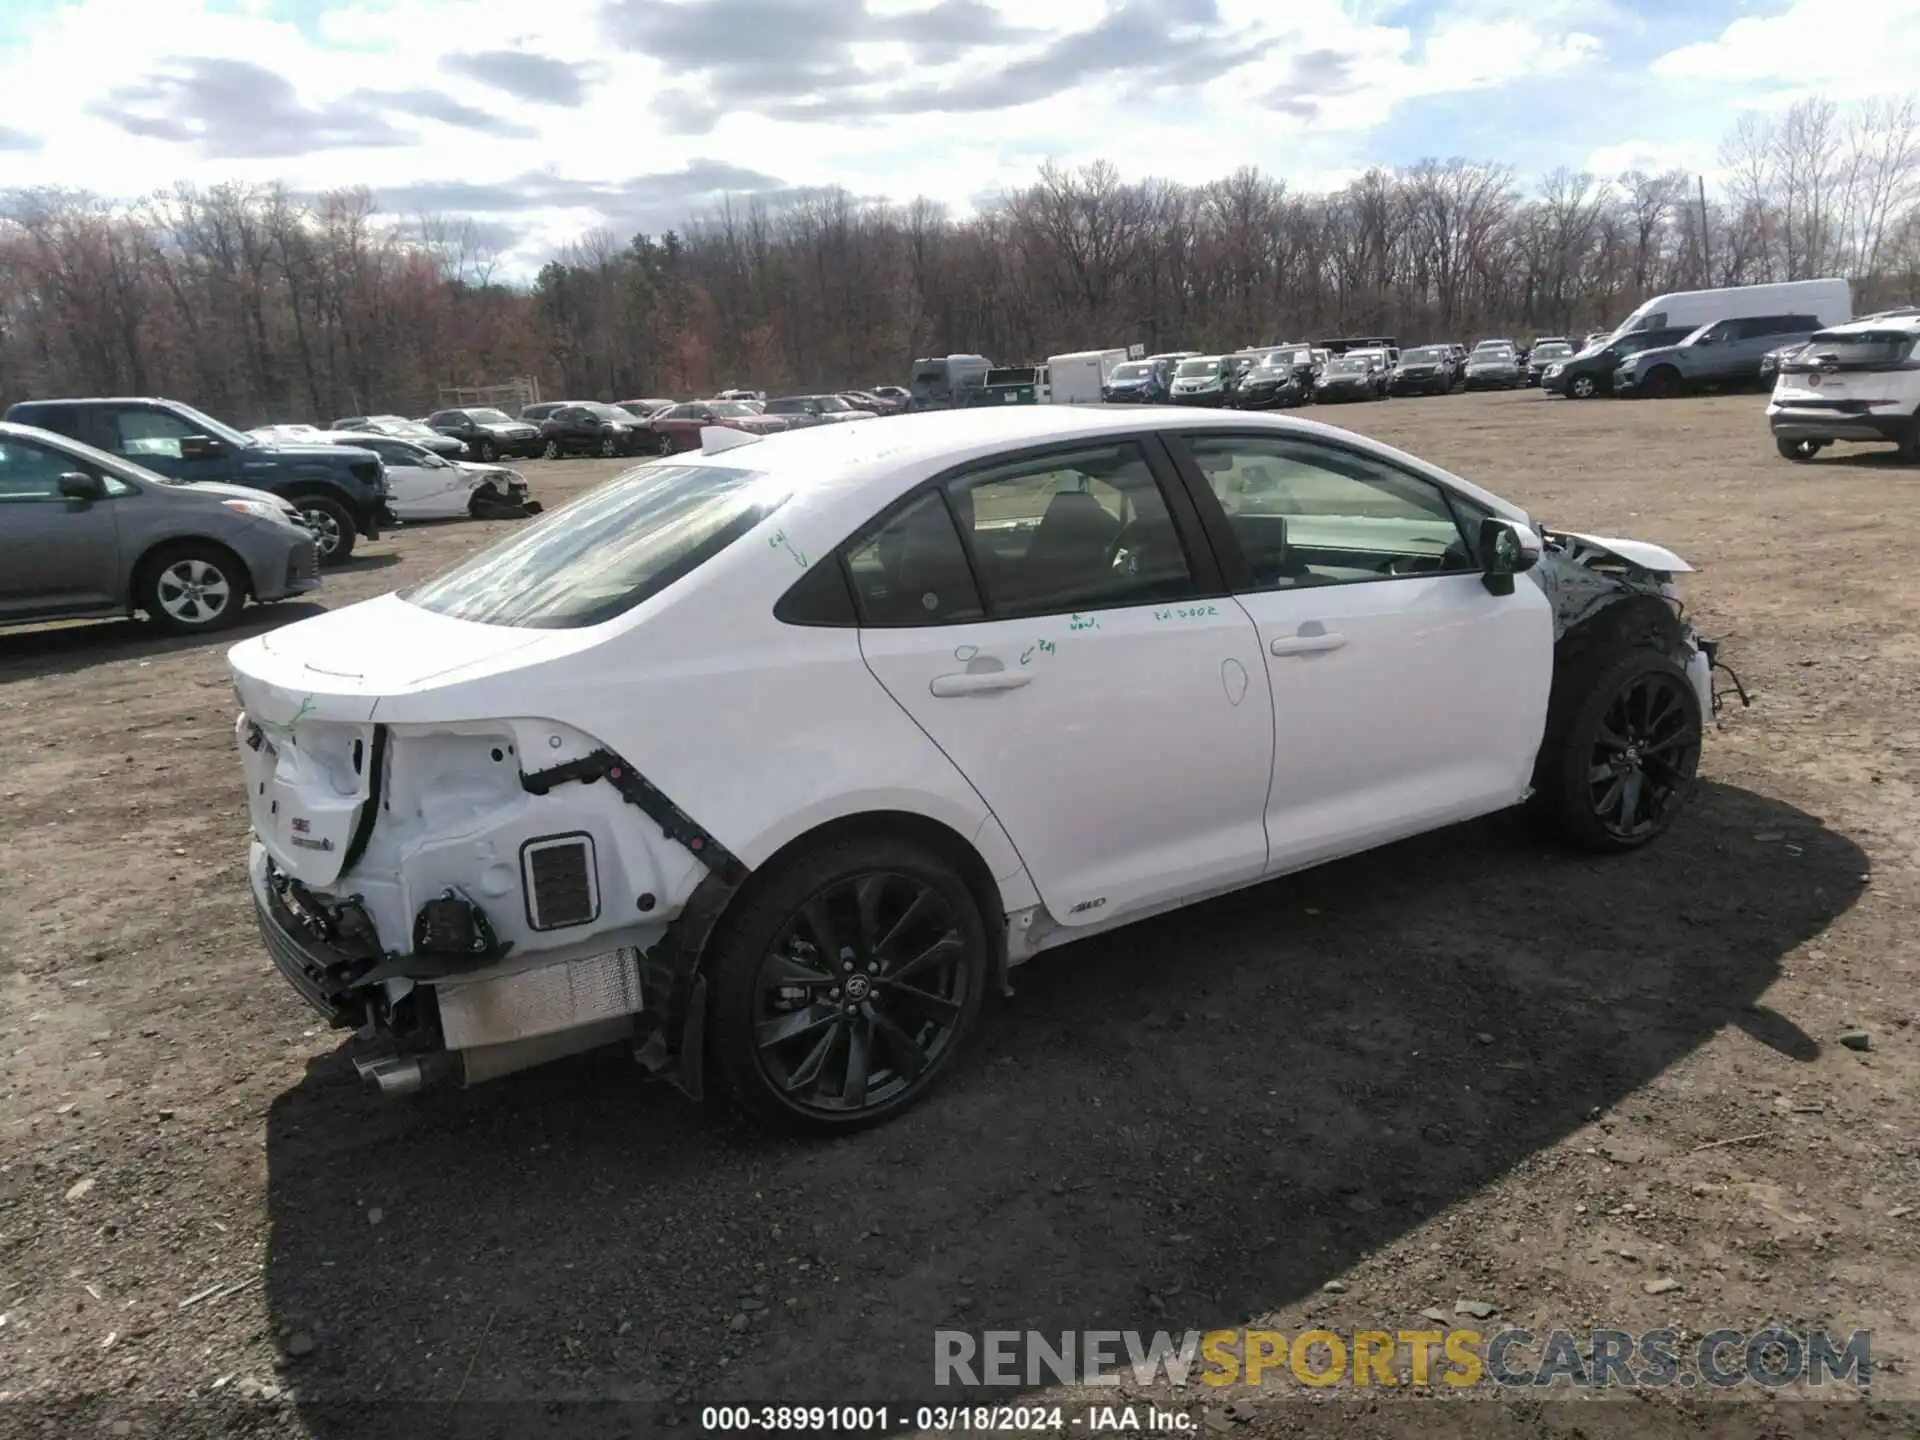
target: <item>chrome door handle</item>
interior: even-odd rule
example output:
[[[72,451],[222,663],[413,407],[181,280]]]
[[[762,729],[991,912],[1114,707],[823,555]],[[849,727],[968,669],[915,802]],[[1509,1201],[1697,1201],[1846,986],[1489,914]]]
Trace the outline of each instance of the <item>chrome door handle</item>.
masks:
[[[1327,633],[1286,636],[1274,639],[1270,645],[1270,653],[1276,656],[1288,656],[1329,651],[1340,648],[1346,644],[1346,637],[1337,631]]]
[[[945,698],[1015,689],[1027,685],[1032,677],[1030,672],[1000,670],[996,671],[966,672],[945,674],[934,677],[930,685],[931,694],[936,697]]]

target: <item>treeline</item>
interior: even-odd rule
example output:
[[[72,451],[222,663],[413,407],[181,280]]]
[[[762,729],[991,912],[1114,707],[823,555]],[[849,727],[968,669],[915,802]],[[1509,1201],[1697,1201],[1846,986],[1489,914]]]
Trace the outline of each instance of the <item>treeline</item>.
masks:
[[[1911,98],[1844,106],[1812,98],[1775,117],[1746,114],[1723,143],[1724,186],[1703,198],[1689,174],[1553,172],[1523,191],[1509,166],[1456,160],[1368,172],[1335,194],[1305,194],[1251,168],[1207,185],[1125,180],[1111,164],[1047,170],[978,216],[957,220],[933,203],[869,205],[833,189],[770,205],[733,203],[660,237],[589,233],[544,267],[530,286],[501,283],[471,221],[382,216],[364,191],[300,200],[279,189],[182,188],[133,203],[44,190],[0,194],[0,403],[32,395],[130,392],[172,394],[244,425],[385,408],[416,415],[437,404],[440,388],[536,376],[549,397],[686,396],[733,384],[776,390],[901,381],[913,356],[967,350],[1013,362],[1099,345],[1216,349],[1338,332],[1469,341],[1485,333],[1578,333],[1616,323],[1640,299],[1663,290],[1848,274],[1861,309],[1920,295],[1920,117]]]

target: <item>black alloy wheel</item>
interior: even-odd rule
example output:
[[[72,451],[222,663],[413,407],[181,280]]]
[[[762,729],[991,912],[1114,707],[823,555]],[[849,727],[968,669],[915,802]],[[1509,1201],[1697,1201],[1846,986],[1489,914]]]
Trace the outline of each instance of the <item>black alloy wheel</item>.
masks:
[[[1685,677],[1663,670],[1649,670],[1632,677],[1613,695],[1594,733],[1588,787],[1593,811],[1610,836],[1622,844],[1638,844],[1665,827],[1669,805],[1690,786],[1699,760],[1700,744],[1697,704]]]
[[[490,437],[481,439],[477,448],[478,459],[483,463],[492,463],[497,460],[499,453],[498,447]]]
[[[619,447],[617,434],[611,429],[605,429],[602,434],[598,446],[599,454],[604,458],[612,458],[618,453]]]
[[[866,870],[833,883],[804,902],[763,959],[756,985],[754,1026],[757,1057],[766,1079],[800,1110],[845,1114],[886,1107],[912,1089],[949,1047],[969,996],[970,977],[964,938],[952,903],[932,886],[907,875]]]

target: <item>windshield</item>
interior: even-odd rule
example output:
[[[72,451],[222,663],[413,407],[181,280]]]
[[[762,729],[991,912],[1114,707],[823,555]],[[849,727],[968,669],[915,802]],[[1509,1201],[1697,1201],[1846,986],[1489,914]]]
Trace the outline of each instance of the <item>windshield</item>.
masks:
[[[501,410],[488,408],[469,410],[465,412],[469,419],[475,422],[483,424],[505,424],[512,423],[511,419]]]
[[[1218,375],[1222,362],[1217,358],[1203,358],[1182,361],[1175,372],[1178,378],[1200,378]]]
[[[817,403],[820,410],[825,411],[847,411],[853,409],[845,401],[836,396],[818,397]]]
[[[1403,363],[1439,363],[1448,359],[1448,353],[1443,347],[1418,347],[1403,353]]]
[[[623,422],[631,418],[627,413],[610,404],[598,403],[589,403],[580,407],[601,419]]]
[[[781,414],[792,413],[800,413],[806,410],[805,401],[798,399],[776,399],[769,402],[766,407],[767,413]]]
[[[201,427],[201,433],[219,439],[236,448],[251,448],[259,443],[255,439],[186,405],[175,403],[171,408],[175,415]]]
[[[1128,362],[1115,366],[1109,380],[1119,382],[1132,381],[1146,378],[1151,372],[1151,366],[1144,362]]]
[[[478,623],[540,629],[578,628],[602,623],[628,610],[692,572],[778,508],[788,493],[759,472],[709,466],[655,462],[636,468],[518,531],[515,535],[402,594],[401,599],[436,614]]]
[[[1511,362],[1516,358],[1517,352],[1509,346],[1493,346],[1491,347],[1478,347],[1470,358],[1475,363],[1497,364]]]
[[[719,417],[738,418],[755,415],[759,413],[755,406],[746,402],[735,400],[716,402],[710,407],[714,415]]]
[[[1342,356],[1330,360],[1325,368],[1327,374],[1363,373],[1370,368],[1365,359],[1349,356]]]
[[[1535,345],[1531,357],[1536,360],[1565,358],[1572,353],[1571,346],[1562,341]]]

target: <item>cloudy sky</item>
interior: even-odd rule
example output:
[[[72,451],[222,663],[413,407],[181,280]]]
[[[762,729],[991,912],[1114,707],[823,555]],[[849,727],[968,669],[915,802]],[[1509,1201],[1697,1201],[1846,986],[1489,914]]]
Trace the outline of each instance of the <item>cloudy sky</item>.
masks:
[[[1452,156],[1505,159],[1530,176],[1563,164],[1611,173],[1630,165],[1711,169],[1719,137],[1742,107],[1780,107],[1799,95],[1906,91],[1920,74],[1920,0],[503,0],[0,0],[0,188],[49,183],[129,196],[181,181],[281,181],[298,190],[365,184],[395,213],[469,213],[526,262],[594,225],[657,232],[734,197],[838,183],[859,195],[938,198],[961,210],[1029,178],[1042,160],[1112,159],[1127,174],[1204,179],[1252,162],[1306,189],[1336,185],[1364,166]]]

